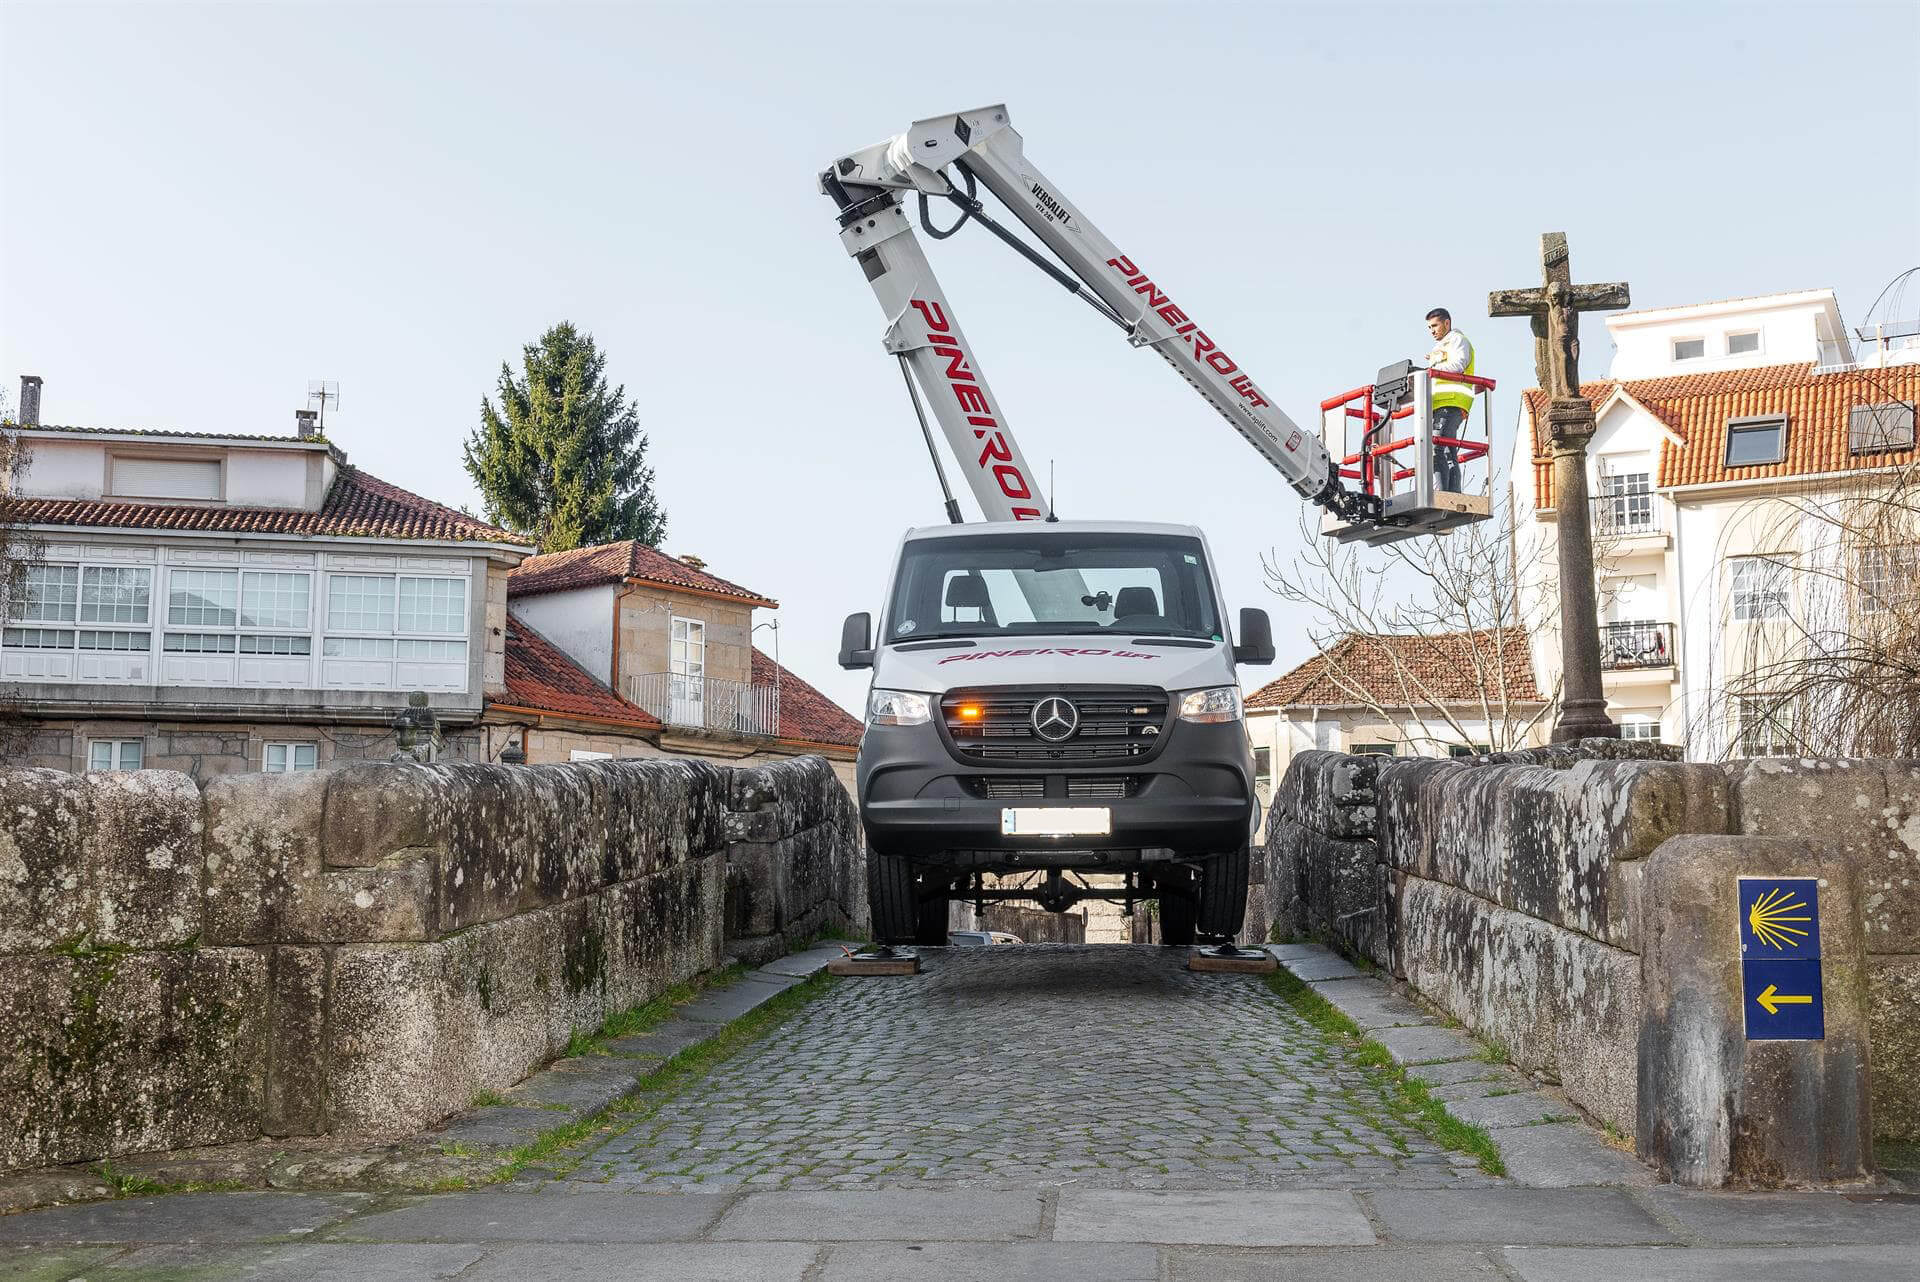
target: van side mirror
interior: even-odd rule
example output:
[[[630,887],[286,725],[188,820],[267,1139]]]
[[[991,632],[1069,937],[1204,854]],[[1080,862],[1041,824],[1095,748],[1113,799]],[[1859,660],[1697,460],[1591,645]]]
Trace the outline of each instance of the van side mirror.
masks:
[[[1242,608],[1239,615],[1239,639],[1233,650],[1235,663],[1251,665],[1267,665],[1274,662],[1276,655],[1269,618],[1265,610],[1254,608]]]
[[[871,614],[864,612],[849,615],[844,621],[842,630],[838,661],[842,669],[854,669],[871,668],[873,664],[873,648]]]

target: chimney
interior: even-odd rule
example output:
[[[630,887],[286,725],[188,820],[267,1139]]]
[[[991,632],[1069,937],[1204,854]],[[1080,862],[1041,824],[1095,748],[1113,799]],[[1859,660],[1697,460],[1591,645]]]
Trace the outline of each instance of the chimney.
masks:
[[[22,426],[40,426],[42,378],[36,375],[21,375],[21,381],[18,414],[18,424]]]
[[[296,435],[303,439],[312,438],[318,434],[316,411],[308,410],[295,410],[295,417]]]
[[[707,564],[702,558],[692,554],[681,554],[676,558],[686,565],[697,571],[703,571]]]

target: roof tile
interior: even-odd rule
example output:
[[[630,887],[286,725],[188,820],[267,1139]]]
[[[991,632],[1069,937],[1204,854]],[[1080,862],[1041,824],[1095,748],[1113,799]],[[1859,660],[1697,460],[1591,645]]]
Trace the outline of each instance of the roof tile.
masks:
[[[632,579],[667,588],[677,588],[744,601],[758,606],[777,607],[778,602],[665,554],[637,540],[626,540],[530,557],[514,569],[509,576],[509,595],[514,597],[619,583]]]
[[[756,685],[772,685],[778,682],[780,688],[778,738],[853,747],[858,745],[864,729],[863,723],[827,698],[824,694],[756,648],[752,655],[752,682]]]
[[[357,468],[343,464],[319,511],[288,509],[89,500],[23,499],[14,504],[9,519],[20,524],[280,535],[493,542],[526,545],[522,537],[382,481]]]
[[[1605,380],[1582,384],[1581,393],[1598,407],[1619,387],[1654,414],[1682,441],[1663,441],[1655,486],[1662,488],[1719,482],[1816,475],[1875,468],[1914,460],[1913,448],[1858,455],[1849,452],[1850,410],[1858,405],[1920,401],[1920,365],[1816,373],[1810,362],[1625,381]],[[1725,464],[1726,424],[1730,418],[1784,414],[1788,419],[1784,459],[1781,463],[1730,468]],[[1553,507],[1552,467],[1543,412],[1548,398],[1539,388],[1526,391],[1537,507]]]
[[[622,698],[577,665],[557,647],[509,611],[507,622],[505,661],[507,704],[565,715],[581,715],[597,719],[629,723],[640,729],[659,729],[662,723],[646,710]]]
[[[1491,682],[1495,663],[1503,673],[1508,700],[1533,704],[1543,701],[1533,676],[1527,635],[1523,628],[1515,627],[1475,632],[1386,635],[1346,634],[1334,645],[1247,697],[1248,709],[1307,706],[1334,707],[1376,704],[1385,707],[1427,706],[1421,698],[1438,703],[1479,703],[1483,684],[1473,665],[1478,650]],[[1491,694],[1499,687],[1489,684],[1486,691]]]

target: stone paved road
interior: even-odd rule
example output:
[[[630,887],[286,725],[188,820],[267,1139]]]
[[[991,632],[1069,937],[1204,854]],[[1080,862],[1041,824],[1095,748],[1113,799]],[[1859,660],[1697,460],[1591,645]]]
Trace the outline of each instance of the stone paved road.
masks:
[[[1305,1024],[1257,977],[1191,974],[1183,969],[1184,951],[1132,946],[1037,945],[928,951],[926,973],[911,979],[850,979],[587,1158],[571,1179],[630,1188],[827,1188],[939,1183],[1004,1186],[1067,1183],[1089,1187],[1466,1186],[1490,1184],[1469,1159],[1437,1147],[1393,1108],[1367,1071]]]

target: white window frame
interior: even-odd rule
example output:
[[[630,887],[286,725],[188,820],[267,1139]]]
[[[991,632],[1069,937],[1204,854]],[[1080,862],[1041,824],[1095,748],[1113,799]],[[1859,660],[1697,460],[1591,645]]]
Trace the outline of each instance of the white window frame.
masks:
[[[1706,356],[1706,339],[1704,335],[1694,336],[1675,336],[1670,339],[1670,360],[1674,363],[1680,363],[1704,360]],[[1695,343],[1701,344],[1700,354],[1693,356],[1681,356],[1678,351],[1681,343]]]
[[[1908,544],[1860,549],[1857,585],[1860,612],[1868,614],[1886,613],[1910,601],[1920,590],[1920,545]]]
[[[1726,425],[1723,453],[1723,465],[1728,468],[1743,468],[1775,465],[1784,461],[1788,432],[1790,428],[1789,416],[1782,413],[1728,418]],[[1733,446],[1736,434],[1756,433],[1766,427],[1777,428],[1777,446],[1771,458],[1753,459],[1736,462],[1732,460]]]
[[[366,688],[395,689],[404,684],[398,676],[402,665],[428,663],[459,666],[460,676],[457,684],[431,685],[434,690],[463,691],[468,687],[474,640],[471,625],[472,585],[470,577],[422,572],[373,570],[334,566],[323,569],[324,584],[316,629],[321,635],[322,684],[329,688]],[[433,632],[401,629],[401,582],[420,581],[458,585],[457,631]],[[336,627],[332,624],[336,581],[342,579],[384,580],[388,585],[390,627],[385,629]],[[370,683],[329,679],[324,675],[327,661],[384,667],[385,680]],[[458,658],[402,653],[410,642],[459,646]],[[376,642],[370,654],[329,653],[329,642],[363,641]],[[342,644],[341,651],[355,648]]]
[[[169,566],[166,575],[166,617],[158,622],[161,652],[176,655],[203,653],[255,658],[268,657],[304,661],[310,668],[314,655],[314,572],[307,569],[251,568],[242,566]],[[197,575],[232,575],[234,588],[233,623],[172,623],[174,582],[177,576]],[[297,577],[306,579],[305,625],[275,627],[245,622],[248,580],[265,576]],[[166,640],[174,635],[232,638],[232,648],[194,649],[169,648]],[[271,642],[278,637],[305,642],[305,649],[243,649],[245,642]]]
[[[1791,565],[1781,556],[1749,555],[1727,558],[1729,611],[1734,620],[1744,622],[1786,618],[1790,616],[1792,605]]]
[[[144,768],[144,739],[140,738],[125,739],[87,739],[87,772],[111,772],[139,770]],[[97,767],[94,762],[95,749],[107,746],[112,764]],[[131,748],[135,761],[130,765],[126,763],[127,750]]]
[[[1623,716],[1620,725],[1622,740],[1637,740],[1657,743],[1661,742],[1661,726],[1658,716],[1646,714],[1630,714]]]
[[[1732,737],[1736,751],[1745,758],[1791,756],[1798,755],[1794,739],[1797,729],[1797,711],[1793,704],[1780,696],[1756,694],[1734,697]]]
[[[156,454],[134,451],[110,450],[107,455],[104,497],[108,500],[122,498],[147,502],[195,503],[224,504],[227,491],[227,459],[224,454],[214,457]],[[216,480],[213,495],[139,494],[122,491],[115,486],[118,466],[122,461],[136,463],[182,463],[202,466],[213,465]]]
[[[318,744],[314,741],[267,741],[262,746],[262,772],[267,773],[297,773],[318,770]],[[299,749],[308,749],[312,757],[311,764],[302,765],[298,763]],[[282,753],[281,764],[275,765],[273,760],[276,749]]]
[[[1726,356],[1733,357],[1764,354],[1763,331],[1758,328],[1749,330],[1730,331],[1725,334],[1723,340],[1723,351]],[[1751,336],[1755,341],[1755,347],[1749,352],[1734,352],[1733,347],[1733,340]]]

